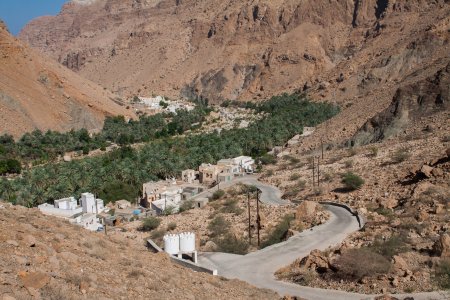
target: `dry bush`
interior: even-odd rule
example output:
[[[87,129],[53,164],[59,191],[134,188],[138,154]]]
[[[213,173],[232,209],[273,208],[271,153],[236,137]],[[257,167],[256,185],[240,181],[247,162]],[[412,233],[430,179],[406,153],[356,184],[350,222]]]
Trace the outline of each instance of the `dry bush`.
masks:
[[[97,259],[106,260],[109,254],[107,250],[105,248],[97,246],[93,246],[95,247],[89,252],[90,256]]]
[[[295,174],[290,175],[289,179],[290,181],[294,181],[300,179],[301,176],[297,173],[293,173]]]
[[[170,222],[167,226],[167,231],[171,231],[177,228],[177,224],[174,222]]]
[[[221,213],[226,213],[238,215],[242,214],[244,211],[243,209],[239,208],[237,204],[239,202],[236,200],[232,199],[228,199],[223,203],[223,207],[220,210]]]
[[[352,168],[354,164],[353,161],[354,160],[348,160],[344,162],[345,169],[346,168]]]
[[[345,252],[338,258],[337,258],[333,264],[337,270],[334,275],[337,280],[354,280],[358,281],[365,277],[376,276],[376,275],[385,274],[389,272],[391,265],[390,261],[381,255],[364,248],[358,249],[351,249]]]
[[[369,150],[369,155],[367,156],[372,157],[373,157],[373,158],[378,156],[378,153],[379,149],[377,147],[373,146],[374,147],[370,147]]]
[[[51,300],[68,300],[77,299],[79,298],[71,294],[71,292],[66,288],[62,288],[58,286],[54,286],[49,284],[41,289],[40,290],[41,297],[42,299]]]
[[[435,269],[434,278],[435,281],[439,287],[445,290],[450,290],[450,259],[442,259],[437,265]]]
[[[78,287],[79,287],[83,279],[80,275],[71,273],[65,276],[65,280],[66,282],[74,285]]]
[[[128,277],[131,278],[137,278],[141,276],[145,277],[145,273],[141,270],[137,269],[135,269],[130,272],[129,271]]]
[[[392,154],[390,158],[392,164],[397,164],[403,162],[408,159],[411,155],[408,149],[403,147],[397,150]]]

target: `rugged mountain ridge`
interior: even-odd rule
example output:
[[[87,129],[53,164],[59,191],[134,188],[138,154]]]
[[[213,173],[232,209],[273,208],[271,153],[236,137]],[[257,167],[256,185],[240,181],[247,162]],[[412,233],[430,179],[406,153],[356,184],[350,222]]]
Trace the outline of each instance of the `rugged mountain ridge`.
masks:
[[[65,5],[58,16],[38,18],[30,23],[20,34],[20,38],[43,51],[80,74],[127,97],[136,94],[164,94],[170,96],[201,97],[216,101],[227,99],[243,99],[247,100],[265,98],[281,92],[317,86],[323,81],[336,80],[358,86],[360,91],[373,90],[369,85],[371,81],[371,59],[379,55],[386,65],[394,63],[388,59],[394,51],[402,58],[413,45],[426,47],[426,40],[422,39],[431,33],[418,29],[433,26],[444,18],[448,27],[448,1],[384,1],[380,0],[360,1],[341,0],[329,1],[260,0],[254,1],[196,1],[190,0],[176,1],[98,0],[88,5],[82,5],[72,2]],[[437,59],[433,49],[428,49],[429,56],[421,61],[415,61],[418,69],[423,65]],[[407,75],[407,70],[401,69],[400,64],[410,64],[400,59],[396,72],[400,81]],[[401,42],[411,38],[418,41],[408,47]],[[351,89],[346,98],[355,96],[355,92]],[[346,71],[343,66],[350,68],[351,73]],[[351,74],[356,77],[349,82]],[[441,34],[449,34],[444,29]]]
[[[113,101],[116,96],[90,81],[85,79],[36,51],[27,47],[21,42],[10,35],[5,26],[0,26],[0,135],[7,133],[18,137],[22,134],[36,129],[45,130],[49,129],[63,131],[74,129],[86,128],[92,130],[100,129],[103,124],[103,119],[108,115],[126,115],[132,117],[133,113]]]

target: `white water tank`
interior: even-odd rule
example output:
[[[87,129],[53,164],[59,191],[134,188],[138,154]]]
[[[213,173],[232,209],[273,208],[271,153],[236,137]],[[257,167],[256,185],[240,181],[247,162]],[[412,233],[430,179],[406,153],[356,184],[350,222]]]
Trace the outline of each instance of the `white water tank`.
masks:
[[[195,250],[195,234],[193,233],[188,232],[184,233],[181,233],[179,236],[179,241],[180,251],[184,253],[194,252]]]
[[[169,254],[172,255],[178,254],[180,250],[179,236],[174,234],[168,234],[163,237],[164,243],[164,251]]]

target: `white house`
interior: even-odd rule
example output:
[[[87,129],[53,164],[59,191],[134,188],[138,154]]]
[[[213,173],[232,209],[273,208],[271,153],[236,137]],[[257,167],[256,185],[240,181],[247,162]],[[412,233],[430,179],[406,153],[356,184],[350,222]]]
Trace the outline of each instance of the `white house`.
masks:
[[[236,166],[240,167],[243,171],[252,171],[255,164],[255,162],[253,158],[248,156],[240,156],[235,158],[227,159],[223,159],[218,161],[217,165],[222,166]],[[236,172],[233,170],[227,170],[227,172],[234,173]]]
[[[98,219],[96,214],[92,213],[88,213],[86,214],[82,214],[73,218],[68,221],[71,223],[80,226],[84,228],[92,231],[96,231],[100,228],[103,228],[103,226]]]
[[[169,200],[177,204],[180,202],[181,202],[183,190],[181,187],[175,186],[171,186],[166,189],[166,191],[162,192],[160,195],[160,199],[163,200]]]
[[[248,171],[253,171],[253,166],[255,165],[255,161],[252,157],[246,156],[241,156],[234,158],[234,159],[243,170]]]
[[[72,197],[68,198],[60,199],[54,201],[54,205],[46,203],[39,205],[38,208],[43,214],[56,216],[58,217],[69,218],[77,214],[82,213],[82,207],[79,207],[75,198]]]
[[[104,203],[102,199],[96,199],[94,195],[91,193],[83,193],[81,196],[81,200],[82,212],[85,213],[92,213],[97,214],[103,212],[105,208],[104,207]]]

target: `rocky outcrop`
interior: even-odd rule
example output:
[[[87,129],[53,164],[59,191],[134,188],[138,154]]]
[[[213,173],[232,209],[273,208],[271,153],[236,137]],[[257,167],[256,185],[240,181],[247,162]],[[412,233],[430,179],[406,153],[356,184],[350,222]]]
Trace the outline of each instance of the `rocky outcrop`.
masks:
[[[450,62],[446,67],[440,70],[432,76],[421,81],[398,89],[389,107],[366,122],[356,135],[352,138],[352,144],[363,144],[377,142],[389,137],[401,131],[405,126],[422,118],[438,112],[445,111],[450,109]],[[432,169],[428,166],[424,166],[422,172],[425,176],[430,177]]]
[[[448,234],[444,234],[440,236],[439,240],[437,240],[433,247],[434,251],[439,257],[446,258],[450,258],[450,237]]]

